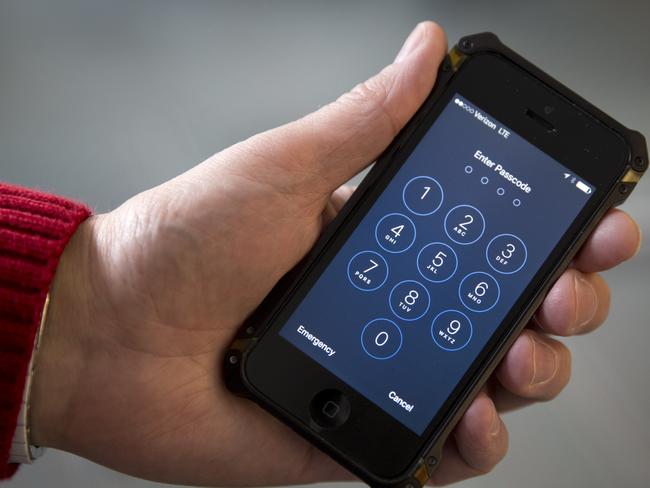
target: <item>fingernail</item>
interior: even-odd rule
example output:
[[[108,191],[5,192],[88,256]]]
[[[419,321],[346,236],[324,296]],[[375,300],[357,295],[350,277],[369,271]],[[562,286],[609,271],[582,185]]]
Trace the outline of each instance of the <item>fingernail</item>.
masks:
[[[577,274],[574,277],[574,283],[576,298],[576,316],[574,329],[579,329],[589,323],[593,318],[597,311],[597,294],[592,284],[581,276]]]
[[[533,376],[530,384],[531,386],[543,383],[553,378],[556,373],[557,365],[557,356],[553,348],[532,335],[530,336],[533,348]]]
[[[633,220],[637,228],[638,236],[638,244],[636,249],[632,257],[634,257],[638,255],[641,249],[643,242],[643,234],[642,230],[640,226],[636,220]]]
[[[495,407],[494,407],[493,412],[493,417],[491,423],[490,430],[489,432],[492,437],[496,437],[500,431],[501,427],[501,422],[498,414]]]
[[[399,63],[405,60],[415,49],[419,44],[422,37],[422,24],[418,24],[409,35],[397,55],[394,62]]]

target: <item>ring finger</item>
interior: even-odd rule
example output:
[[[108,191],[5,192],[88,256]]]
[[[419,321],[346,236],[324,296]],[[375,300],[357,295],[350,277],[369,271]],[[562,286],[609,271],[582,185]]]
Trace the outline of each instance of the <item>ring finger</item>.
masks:
[[[496,370],[497,383],[492,383],[490,392],[499,410],[510,410],[531,402],[550,400],[559,394],[569,381],[571,372],[571,355],[569,349],[560,342],[534,330],[526,329],[516,340]]]

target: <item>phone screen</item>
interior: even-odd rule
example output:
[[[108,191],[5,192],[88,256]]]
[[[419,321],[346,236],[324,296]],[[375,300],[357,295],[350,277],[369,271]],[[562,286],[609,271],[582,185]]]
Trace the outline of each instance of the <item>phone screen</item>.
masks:
[[[450,101],[279,331],[282,337],[417,434],[421,435],[491,338],[591,196],[595,188],[458,93]]]

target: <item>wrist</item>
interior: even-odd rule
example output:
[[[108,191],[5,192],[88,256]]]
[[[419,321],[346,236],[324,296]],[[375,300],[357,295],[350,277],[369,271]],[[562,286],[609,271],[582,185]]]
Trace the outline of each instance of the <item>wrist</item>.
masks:
[[[95,218],[91,218],[80,225],[63,252],[50,289],[50,302],[47,317],[43,324],[43,330],[38,352],[35,358],[30,400],[30,440],[33,445],[45,447],[65,448],[69,441],[70,435],[69,428],[74,422],[74,399],[79,387],[88,353],[87,338],[89,324],[90,284],[88,278],[88,256]]]

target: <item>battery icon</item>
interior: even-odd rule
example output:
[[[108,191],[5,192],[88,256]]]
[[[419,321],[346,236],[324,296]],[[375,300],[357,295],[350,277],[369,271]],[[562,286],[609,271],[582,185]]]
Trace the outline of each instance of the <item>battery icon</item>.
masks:
[[[581,181],[577,181],[576,186],[576,187],[582,191],[587,194],[591,194],[592,190],[589,186]]]

